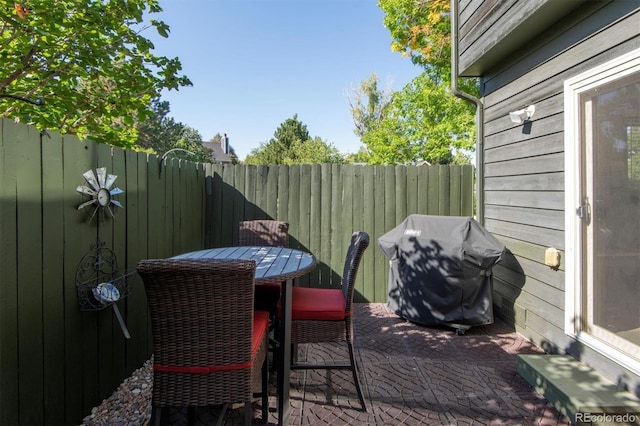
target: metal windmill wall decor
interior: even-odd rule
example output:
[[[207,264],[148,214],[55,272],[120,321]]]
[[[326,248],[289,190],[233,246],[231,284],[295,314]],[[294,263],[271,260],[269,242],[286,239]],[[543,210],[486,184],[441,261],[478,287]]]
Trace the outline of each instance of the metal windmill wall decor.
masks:
[[[86,171],[83,175],[88,185],[80,185],[76,188],[77,192],[89,197],[89,200],[80,204],[78,210],[84,209],[89,211],[90,216],[88,221],[91,222],[93,218],[97,216],[96,214],[100,209],[104,218],[104,210],[108,211],[111,217],[114,217],[113,207],[123,208],[122,204],[113,197],[125,192],[117,187],[112,188],[118,175],[107,174],[105,166],[101,168],[96,168],[95,172],[91,170]]]
[[[106,247],[106,243],[100,240],[99,234],[95,245],[91,245],[91,250],[82,258],[76,272],[76,285],[80,309],[84,311],[96,311],[111,306],[125,337],[129,339],[130,335],[116,303],[128,296],[135,276],[135,270],[122,272],[118,268],[117,257],[114,251]],[[76,188],[77,192],[90,198],[78,205],[78,210],[86,210],[89,215],[89,224],[97,216],[98,232],[100,223],[106,216],[107,211],[111,217],[115,217],[113,208],[124,208],[119,201],[115,200],[114,197],[125,192],[119,188],[113,186],[117,178],[116,175],[108,174],[105,167],[95,168],[95,174],[92,169],[82,173],[87,185],[80,185]]]

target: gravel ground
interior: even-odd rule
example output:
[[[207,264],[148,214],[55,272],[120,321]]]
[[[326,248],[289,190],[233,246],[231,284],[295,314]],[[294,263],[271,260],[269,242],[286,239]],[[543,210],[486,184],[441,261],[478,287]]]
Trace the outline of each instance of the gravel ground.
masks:
[[[145,425],[149,422],[151,415],[151,395],[153,380],[152,361],[150,358],[142,367],[135,371],[130,377],[126,379],[110,397],[106,399],[98,406],[93,408],[90,414],[83,419],[82,425],[91,426],[101,426],[105,425],[114,426],[132,426]]]
[[[143,426],[148,425],[151,417],[151,407],[153,378],[153,357],[140,368],[134,371],[132,375],[123,381],[115,392],[98,406],[93,408],[90,414],[84,418],[81,426]],[[196,417],[195,424],[202,425],[215,424],[220,414],[220,407],[198,407],[194,413]],[[243,403],[229,408],[226,413],[227,424],[243,424]],[[178,409],[169,413],[169,423],[175,425],[187,425],[187,411]]]

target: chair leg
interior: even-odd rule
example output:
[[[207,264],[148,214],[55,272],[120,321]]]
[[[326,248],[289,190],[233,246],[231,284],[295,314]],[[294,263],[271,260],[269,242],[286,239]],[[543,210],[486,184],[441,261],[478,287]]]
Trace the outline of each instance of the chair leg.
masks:
[[[269,373],[269,366],[268,357],[265,357],[262,367],[262,385],[261,389],[262,391],[262,423],[268,423],[268,395]]]
[[[351,341],[347,341],[348,345],[351,368],[355,385],[362,408],[363,412],[367,412],[367,408],[365,400],[363,395],[361,383],[359,379],[358,370],[355,359],[353,345]]]
[[[280,348],[280,341],[279,343],[280,335],[279,320],[275,314],[272,325],[273,337],[274,338],[270,338],[269,345],[272,352],[271,372],[273,373],[277,370],[279,352]]]
[[[245,402],[244,409],[244,422],[245,426],[251,426],[252,422],[252,405],[250,401],[249,402]]]
[[[215,426],[222,426],[229,404],[224,404],[221,409],[221,411],[215,424]]]
[[[291,344],[290,348],[291,358],[291,365],[297,365],[298,363],[298,344]]]
[[[195,407],[161,406],[152,405],[151,419],[148,424],[149,426],[184,425],[195,424],[196,413],[195,412]]]
[[[151,417],[150,419],[149,426],[160,426],[160,422],[162,417],[162,407],[159,407],[155,405],[152,405]]]
[[[197,407],[191,406],[187,408],[187,424],[189,425],[193,425],[197,424]]]

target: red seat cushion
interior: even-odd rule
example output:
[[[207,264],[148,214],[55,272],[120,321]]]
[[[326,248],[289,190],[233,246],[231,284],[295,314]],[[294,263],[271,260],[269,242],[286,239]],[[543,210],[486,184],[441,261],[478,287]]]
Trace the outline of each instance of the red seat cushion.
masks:
[[[345,312],[346,306],[346,302],[342,290],[338,289],[307,288],[305,287],[293,287],[292,298],[292,320],[344,320],[348,314]]]
[[[256,355],[261,342],[264,336],[268,332],[269,318],[269,313],[265,311],[256,310],[258,311],[254,311],[253,341],[252,346],[252,358],[255,358]]]

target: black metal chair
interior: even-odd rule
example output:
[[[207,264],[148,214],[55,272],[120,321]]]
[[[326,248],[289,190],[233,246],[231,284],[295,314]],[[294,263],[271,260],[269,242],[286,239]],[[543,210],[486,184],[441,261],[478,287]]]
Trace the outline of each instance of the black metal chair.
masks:
[[[291,369],[349,369],[352,373],[354,382],[363,411],[367,412],[367,408],[358,374],[358,369],[354,355],[353,342],[352,310],[355,279],[362,255],[369,244],[369,235],[365,232],[360,231],[352,234],[350,245],[346,256],[342,278],[342,284],[341,289],[334,289],[303,287],[294,287],[292,295],[292,318],[291,339],[292,345],[308,343],[333,342],[346,342],[348,347],[350,363],[345,365],[328,364],[318,365],[292,363]]]

